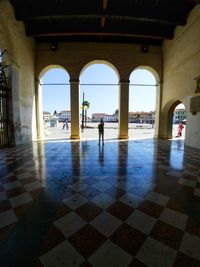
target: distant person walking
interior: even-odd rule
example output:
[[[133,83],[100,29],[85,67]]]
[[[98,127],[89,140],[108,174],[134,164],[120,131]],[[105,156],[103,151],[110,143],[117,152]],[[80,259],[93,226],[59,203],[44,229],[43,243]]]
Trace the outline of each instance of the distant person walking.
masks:
[[[102,139],[102,142],[103,146],[104,144],[104,123],[102,118],[100,122],[98,125],[99,138],[99,142],[98,144],[99,146]]]
[[[67,131],[69,129],[68,120],[66,120],[63,124],[63,129],[65,129],[65,126]]]
[[[66,120],[66,125],[65,123],[66,129],[67,131],[69,129],[68,120]]]
[[[181,137],[182,135],[182,131],[184,127],[183,123],[181,122],[179,122],[178,128],[178,132],[176,137]]]

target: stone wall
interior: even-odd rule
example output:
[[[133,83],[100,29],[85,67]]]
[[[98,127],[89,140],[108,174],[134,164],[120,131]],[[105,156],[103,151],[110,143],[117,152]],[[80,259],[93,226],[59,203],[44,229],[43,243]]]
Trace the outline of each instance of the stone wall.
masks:
[[[186,26],[176,28],[174,34],[174,39],[170,41],[165,41],[163,47],[163,85],[162,106],[160,136],[163,137],[169,137],[170,135],[169,118],[170,109],[176,101],[180,101],[186,106],[187,114],[187,126],[185,143],[190,146],[199,147],[200,149],[200,120],[199,114],[192,116],[189,110],[190,104],[190,97],[195,94],[196,84],[195,78],[200,75],[200,5],[197,5],[191,12],[188,17]]]
[[[37,44],[36,49],[36,75],[38,78],[42,70],[46,67],[50,65],[59,65],[65,68],[69,74],[70,79],[75,79],[79,78],[81,71],[89,64],[93,62],[106,62],[114,67],[116,71],[119,75],[119,79],[128,79],[132,71],[139,66],[143,66],[150,67],[156,71],[158,76],[162,77],[162,56],[160,47],[150,46],[148,53],[142,53],[140,45],[117,44],[95,43],[58,43],[58,51],[51,51],[50,46],[50,42],[45,44]]]
[[[35,92],[35,67],[34,42],[32,38],[26,37],[23,23],[16,21],[14,14],[13,9],[10,3],[5,0],[0,1],[0,47],[3,51],[3,49],[7,49],[5,56],[5,63],[9,65],[9,76],[10,84],[12,87],[12,101],[13,105],[12,107],[14,127],[15,136],[14,137],[14,143],[16,144],[25,143],[30,141],[36,139],[36,127],[35,104],[34,98]]]

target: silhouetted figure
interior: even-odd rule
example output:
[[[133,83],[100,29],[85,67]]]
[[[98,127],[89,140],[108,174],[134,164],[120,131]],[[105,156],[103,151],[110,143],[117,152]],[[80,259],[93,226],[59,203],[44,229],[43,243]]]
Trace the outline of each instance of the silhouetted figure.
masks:
[[[67,131],[69,129],[68,120],[66,120],[63,124],[63,129],[65,129],[65,126]]]
[[[99,141],[98,145],[100,145],[101,139],[102,141],[103,146],[104,144],[104,123],[102,118],[100,122],[98,125],[99,137]]]
[[[66,129],[67,131],[69,129],[68,120],[66,120],[66,125],[65,123]]]

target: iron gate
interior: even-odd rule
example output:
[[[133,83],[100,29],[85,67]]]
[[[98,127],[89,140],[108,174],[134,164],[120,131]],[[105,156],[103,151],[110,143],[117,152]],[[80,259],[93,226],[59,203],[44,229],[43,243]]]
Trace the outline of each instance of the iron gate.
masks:
[[[9,123],[8,112],[9,94],[9,89],[7,85],[7,81],[5,73],[5,68],[7,67],[3,65],[3,62],[2,57],[5,51],[5,49],[0,55],[0,147],[3,147],[9,145]]]

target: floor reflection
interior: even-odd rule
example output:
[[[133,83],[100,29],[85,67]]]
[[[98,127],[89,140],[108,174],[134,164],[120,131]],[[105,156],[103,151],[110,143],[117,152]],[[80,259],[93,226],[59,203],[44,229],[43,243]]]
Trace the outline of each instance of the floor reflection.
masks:
[[[183,140],[165,140],[148,139],[144,140],[106,140],[105,146],[98,146],[97,140],[74,141],[70,142],[66,140],[43,142],[0,151],[0,236],[2,241],[0,245],[0,261],[3,266],[64,266],[69,263],[78,266],[109,266],[119,266],[118,260],[120,260],[120,266],[163,266],[156,255],[162,255],[162,262],[168,262],[168,267],[182,266],[183,258],[188,267],[200,266],[200,257],[194,248],[200,245],[200,156],[200,151],[193,148],[185,147]],[[118,255],[117,261],[114,256]]]

